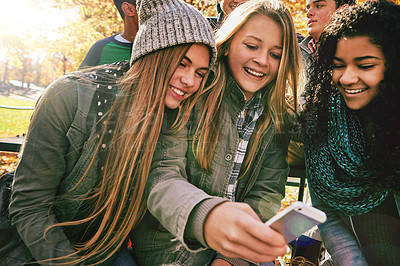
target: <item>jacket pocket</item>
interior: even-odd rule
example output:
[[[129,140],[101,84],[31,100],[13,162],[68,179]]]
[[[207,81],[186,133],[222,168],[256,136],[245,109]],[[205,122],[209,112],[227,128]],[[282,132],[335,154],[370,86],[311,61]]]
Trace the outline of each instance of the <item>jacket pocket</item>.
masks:
[[[87,137],[83,130],[77,126],[76,125],[75,123],[72,123],[66,135],[69,142],[71,146],[71,151],[75,151],[76,153],[80,154],[82,150]]]

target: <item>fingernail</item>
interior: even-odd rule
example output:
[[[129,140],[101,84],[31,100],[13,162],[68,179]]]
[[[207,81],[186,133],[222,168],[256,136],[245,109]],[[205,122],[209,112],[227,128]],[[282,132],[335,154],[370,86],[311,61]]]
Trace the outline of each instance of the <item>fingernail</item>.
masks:
[[[286,246],[286,254],[290,253],[291,249],[290,250],[289,246]]]

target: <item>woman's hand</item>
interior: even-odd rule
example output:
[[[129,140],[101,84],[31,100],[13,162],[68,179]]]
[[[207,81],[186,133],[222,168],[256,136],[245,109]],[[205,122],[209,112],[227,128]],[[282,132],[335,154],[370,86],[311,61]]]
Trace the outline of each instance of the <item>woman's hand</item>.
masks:
[[[287,253],[288,247],[283,236],[266,225],[262,222],[252,208],[248,204],[233,202],[225,202],[213,209],[208,216],[205,222],[205,240],[210,247],[225,256],[233,258],[241,258],[249,260],[256,263],[274,261],[276,257],[281,256]]]

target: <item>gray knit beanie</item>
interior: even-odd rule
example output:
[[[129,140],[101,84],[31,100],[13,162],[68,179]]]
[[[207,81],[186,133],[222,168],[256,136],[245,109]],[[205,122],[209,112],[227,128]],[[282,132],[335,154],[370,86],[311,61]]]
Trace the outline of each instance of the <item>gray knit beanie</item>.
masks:
[[[133,44],[131,60],[131,65],[140,57],[157,50],[181,44],[190,43],[202,43],[208,45],[211,49],[211,56],[210,67],[215,63],[217,53],[214,36],[211,27],[206,19],[197,9],[181,0],[137,0],[136,3],[139,19],[139,29]]]

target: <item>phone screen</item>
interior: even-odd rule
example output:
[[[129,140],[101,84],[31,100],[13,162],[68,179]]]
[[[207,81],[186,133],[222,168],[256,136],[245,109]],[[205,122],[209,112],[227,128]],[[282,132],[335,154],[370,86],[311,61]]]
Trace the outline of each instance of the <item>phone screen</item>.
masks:
[[[287,242],[290,242],[298,237],[308,230],[315,226],[319,224],[320,222],[316,220],[301,213],[301,208],[297,208],[286,215],[282,217],[269,226],[273,229],[281,233],[285,238]]]

